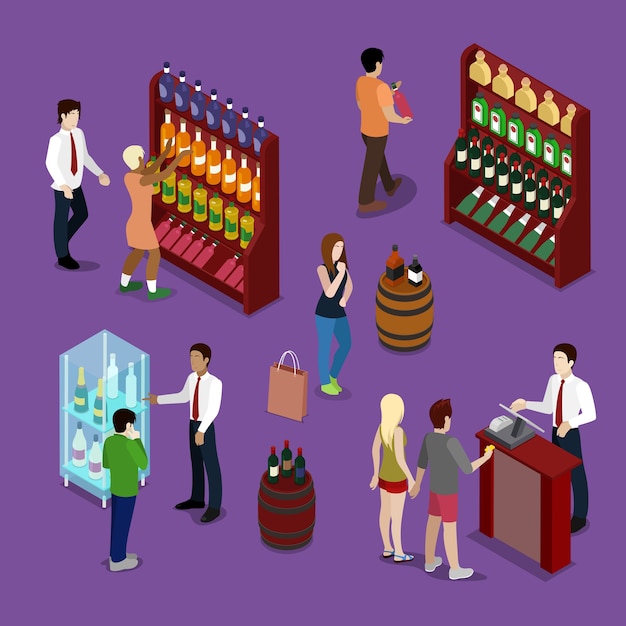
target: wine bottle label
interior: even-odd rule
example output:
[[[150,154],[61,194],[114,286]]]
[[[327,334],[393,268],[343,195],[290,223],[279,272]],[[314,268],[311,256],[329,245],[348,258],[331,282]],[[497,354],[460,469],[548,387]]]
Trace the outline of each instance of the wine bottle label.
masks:
[[[246,136],[244,131],[240,128],[239,130],[238,128],[238,139],[240,143],[244,143],[246,139]]]
[[[415,283],[420,283],[423,279],[423,273],[422,271],[416,272],[413,270],[412,271],[409,267],[408,272],[408,280]]]
[[[292,460],[290,459],[286,460],[283,460],[283,470],[286,471],[291,471],[292,467]]]
[[[206,205],[203,203],[201,203],[196,200],[194,200],[194,207],[193,209],[195,214],[205,214],[206,210]]]
[[[195,156],[194,161],[195,165],[201,165],[205,164],[206,160],[206,155],[207,154],[203,153],[202,154]]]
[[[210,165],[209,168],[209,173],[213,175],[218,175],[221,171],[221,163],[216,164],[218,165]]]
[[[224,182],[230,184],[235,183],[236,181],[236,173],[231,173],[233,174],[225,174],[224,177]]]
[[[485,178],[492,179],[493,179],[495,172],[495,166],[485,167]]]
[[[178,144],[177,151],[179,155],[182,151],[189,149],[189,144],[185,145],[184,145],[179,142]]]
[[[481,165],[481,161],[480,157],[476,158],[471,159],[470,164],[471,169],[476,171],[480,169]]]
[[[95,474],[99,474],[100,473],[102,468],[101,463],[97,463],[90,461],[89,462],[89,471]]]
[[[241,231],[241,241],[244,242],[250,242],[250,241],[252,237],[252,232],[242,228]]]
[[[544,199],[540,199],[539,205],[539,209],[541,212],[545,212],[549,211],[550,203],[549,197]]]
[[[509,127],[509,135],[508,137],[511,142],[516,143],[517,143],[518,139],[518,129],[516,125],[514,124],[510,124]]]
[[[536,199],[536,190],[531,190],[533,191],[528,191],[526,194],[526,201],[530,203],[534,203]]]
[[[254,149],[257,154],[261,153],[260,152],[261,142],[256,138],[254,138]]]
[[[75,404],[80,406],[84,406],[85,404],[85,398],[83,397],[79,397],[75,396],[74,401]]]
[[[572,170],[572,164],[571,157],[566,153],[565,152],[562,156],[562,166],[561,168],[563,172],[564,173],[570,176],[571,176]]]
[[[255,198],[256,202],[260,202],[260,192],[256,192],[255,194]]]
[[[84,449],[80,450],[73,448],[72,453],[72,455],[73,459],[78,460],[84,460],[86,456],[86,450]]]
[[[163,188],[162,190],[164,195],[171,196],[169,195],[174,195],[174,189],[173,185],[168,185],[166,181],[163,181]]]
[[[304,479],[305,477],[305,468],[303,467],[296,467],[295,470],[295,477],[298,479]]]
[[[483,109],[482,105],[480,103],[476,102],[475,102],[473,106],[472,113],[472,119],[476,122],[481,124],[482,126]]]
[[[457,150],[457,160],[460,162],[465,162],[467,159],[467,149],[460,151]]]
[[[508,186],[508,174],[498,175],[498,185],[502,187],[504,187]]]
[[[175,149],[176,142],[174,137],[164,137],[163,140],[162,151],[165,150],[166,144],[169,138],[170,139],[172,140],[172,144],[171,145],[170,150]]]
[[[212,209],[211,208],[209,212],[210,216],[210,222],[215,223],[220,223],[222,218],[222,214],[219,212],[217,212]]]
[[[512,192],[516,195],[521,195],[522,191],[522,181],[515,183],[512,184]]]
[[[232,221],[231,222],[228,218],[225,220],[225,224],[224,228],[226,232],[230,232],[231,233],[236,232],[237,228],[237,226],[236,222]]]
[[[279,466],[277,465],[273,466],[270,466],[269,469],[269,476],[272,477],[277,477],[279,474]]]
[[[207,124],[210,126],[214,125],[215,121],[215,118],[212,112],[208,109],[207,108],[206,114]]]
[[[251,181],[247,183],[241,183],[239,186],[240,192],[245,193],[250,192],[251,190]]]
[[[178,203],[184,205],[185,205],[189,204],[190,200],[190,195],[184,192],[180,191],[178,193]]]
[[[491,116],[491,126],[490,124],[491,129],[494,133],[499,134],[500,132],[500,116],[496,114],[495,114]]]

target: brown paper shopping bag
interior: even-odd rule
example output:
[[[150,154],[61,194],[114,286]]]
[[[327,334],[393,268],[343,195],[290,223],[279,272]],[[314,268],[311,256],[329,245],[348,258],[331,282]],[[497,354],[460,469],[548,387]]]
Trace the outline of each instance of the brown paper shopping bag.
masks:
[[[271,413],[299,421],[307,414],[308,371],[301,370],[297,355],[292,350],[287,350],[282,355],[279,362],[274,364],[270,367],[267,411]],[[284,361],[287,354],[291,356],[293,363],[292,367],[285,365]]]

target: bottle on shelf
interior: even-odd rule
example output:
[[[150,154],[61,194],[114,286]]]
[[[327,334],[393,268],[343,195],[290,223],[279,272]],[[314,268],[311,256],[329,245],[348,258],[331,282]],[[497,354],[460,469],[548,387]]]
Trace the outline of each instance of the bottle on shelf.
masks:
[[[103,379],[98,377],[97,382],[97,389],[96,396],[94,401],[93,416],[93,420],[95,424],[101,425],[104,421],[103,404]]]
[[[251,201],[252,191],[251,192],[252,184],[252,174],[247,165],[247,158],[245,154],[241,154],[241,163],[240,167],[237,171],[236,180],[236,197],[238,202],[243,203],[248,203]]]
[[[110,353],[109,364],[107,368],[106,383],[107,397],[110,399],[117,399],[119,391],[118,384],[118,368],[116,364],[116,353]]]
[[[475,207],[484,190],[483,186],[479,186],[469,194],[460,202],[456,208],[456,210],[466,215],[469,215],[474,207]]]
[[[185,71],[179,71],[179,82],[175,89],[175,104],[178,111],[183,112],[187,111],[189,109],[190,101],[190,97],[189,86],[186,82],[186,75]]]
[[[186,174],[182,174],[182,178],[177,182],[178,192],[178,201],[177,208],[180,213],[187,213],[191,211],[191,191],[192,185]]]
[[[168,138],[173,141],[167,154],[167,158],[173,158],[176,154],[176,134],[174,125],[171,121],[171,111],[167,109],[164,112],[164,121],[160,127],[160,140],[161,152],[164,152]]]
[[[281,455],[281,477],[290,477],[292,474],[292,453],[289,447],[289,440],[284,440],[284,448]]]
[[[531,113],[537,108],[537,99],[536,95],[530,86],[532,81],[527,77],[523,77],[521,81],[521,87],[516,91],[515,98],[515,104],[520,108]]]
[[[237,132],[237,116],[233,109],[232,98],[227,98],[226,110],[224,111],[221,122],[223,134],[226,139],[230,139],[234,138]]]
[[[160,243],[160,246],[165,249],[169,250],[173,247],[176,242],[180,237],[186,225],[186,222],[181,222],[177,228],[171,228],[170,230]]]
[[[220,280],[225,281],[234,269],[238,261],[241,256],[238,252],[234,256],[226,260],[215,274],[215,277]]]
[[[407,275],[408,281],[411,285],[416,286],[420,286],[423,281],[423,270],[421,265],[418,260],[418,256],[413,254],[413,260],[412,264],[408,266],[407,271]]]
[[[273,483],[277,483],[279,479],[279,463],[278,458],[276,454],[276,450],[275,446],[271,446],[270,451],[270,455],[268,458],[268,482]]]
[[[254,218],[250,214],[250,210],[245,210],[244,215],[240,219],[240,247],[243,249],[247,248],[254,234]]]
[[[524,183],[524,209],[529,212],[534,211],[536,207],[537,195],[537,187],[535,179],[533,164],[529,161],[527,161],[524,167],[524,174],[525,178]]]
[[[493,146],[487,143],[485,147],[486,153],[483,158],[483,185],[491,185],[494,183],[495,175],[495,161],[493,156],[491,153],[492,147]]]
[[[526,135],[525,148],[526,152],[534,157],[539,158],[542,152],[542,142],[543,142],[541,134],[536,124],[532,123],[526,131]]]
[[[227,240],[235,240],[239,238],[239,209],[234,204],[234,202],[230,201],[228,206],[224,211],[224,235]]]
[[[509,182],[509,167],[505,161],[505,154],[500,152],[499,157],[499,161],[496,167],[496,176],[497,174],[496,188],[498,193],[504,194],[508,192]]]
[[[560,159],[560,148],[554,133],[549,133],[543,145],[543,159],[545,163],[553,167],[558,167]]]
[[[206,99],[202,91],[201,81],[196,79],[194,92],[190,100],[191,115],[193,120],[198,121],[204,120],[206,107]]]
[[[393,82],[391,85],[394,103],[397,111],[400,116],[404,118],[407,117],[413,118],[413,113],[406,98],[404,94],[398,90],[397,83]]]
[[[174,80],[170,73],[170,62],[164,62],[163,67],[163,73],[158,82],[159,88],[159,97],[163,103],[168,103],[172,101],[174,97]]]
[[[93,434],[93,443],[89,454],[88,463],[88,475],[90,479],[95,480],[101,479],[103,475],[102,464],[102,451],[100,447],[98,434]]]
[[[221,190],[225,195],[236,194],[236,163],[232,156],[232,148],[230,145],[226,145],[225,150],[225,157],[222,163]]]
[[[246,149],[252,145],[253,133],[253,129],[252,124],[249,119],[248,107],[244,106],[242,109],[242,119],[239,123],[237,130],[237,134],[239,146]]]
[[[508,75],[508,66],[503,63],[498,66],[498,76],[494,77],[492,83],[492,90],[495,94],[499,95],[508,100],[514,95],[514,85],[512,80]]]
[[[496,102],[490,112],[490,130],[497,136],[503,137],[507,134],[506,116],[503,110],[500,102]]]
[[[235,268],[230,275],[226,278],[225,283],[230,286],[235,287],[243,278],[244,272],[244,268],[243,264],[238,264]]]
[[[571,197],[571,185],[567,185],[565,188],[564,193],[564,203],[566,207],[569,202]]]
[[[523,146],[524,142],[524,127],[519,115],[520,114],[514,111],[508,121],[507,128],[507,138],[510,143],[519,148]]]
[[[134,372],[134,362],[128,362],[128,371],[125,380],[125,400],[127,408],[134,408],[137,404],[137,378]]]
[[[551,201],[552,207],[552,224],[555,225],[561,217],[564,209],[564,204],[563,197],[561,194],[561,181],[556,178],[552,180],[553,185],[553,189]]]
[[[545,261],[547,261],[553,253],[555,249],[555,235],[552,235],[545,241],[541,244],[534,254],[539,258]]]
[[[467,141],[465,137],[465,131],[461,128],[458,132],[458,137],[455,143],[455,165],[457,169],[466,169],[468,156],[467,151]]]
[[[521,201],[523,192],[523,176],[520,170],[521,161],[520,160],[519,155],[516,154],[511,157],[512,168],[510,174],[510,185],[511,189],[510,198],[513,202],[517,202]]]
[[[176,201],[176,185],[177,187],[176,178],[176,170],[173,170],[162,182],[162,202],[166,204],[174,204]]]
[[[195,138],[191,145],[191,174],[198,177],[204,176],[206,172],[206,162],[207,150],[206,145],[202,138],[201,127],[195,127]]]
[[[263,143],[269,135],[267,131],[264,127],[264,116],[258,116],[257,129],[254,133],[253,138],[254,151],[257,156],[260,156],[261,147]]]
[[[525,236],[521,240],[518,245],[523,249],[527,250],[528,252],[532,251],[539,240],[546,226],[545,222],[541,222]]]
[[[294,480],[295,484],[303,485],[305,482],[306,471],[305,468],[305,460],[302,454],[302,449],[300,446],[297,450],[297,454],[296,458],[294,462],[294,469],[295,475]]]
[[[161,191],[161,184],[160,182],[157,182],[153,183],[153,188],[152,195],[157,195],[162,192]],[[146,165],[151,166],[156,160],[156,155],[155,157],[154,155],[150,157],[150,162]],[[153,173],[157,173],[161,170],[159,168]]]
[[[472,112],[471,117],[472,121],[481,126],[487,126],[488,120],[488,106],[484,96],[483,92],[477,92],[475,97],[472,101]]]
[[[547,173],[543,170],[539,170],[538,177],[540,181],[540,185],[538,191],[538,214],[540,218],[550,218],[550,192],[547,183]]]
[[[236,286],[235,289],[241,293],[243,293],[244,287],[244,282],[246,282],[242,279]]]
[[[560,124],[560,128],[561,132],[571,137],[572,131],[572,121],[576,112],[576,107],[573,103],[569,103],[566,108],[566,114],[561,120]]]
[[[193,217],[194,221],[199,222],[207,221],[207,190],[204,188],[203,183],[199,183],[193,194]]]
[[[72,464],[77,467],[83,467],[87,464],[86,453],[86,441],[83,430],[83,423],[79,421],[77,422],[76,431],[72,443]]]
[[[89,411],[89,405],[88,392],[85,381],[85,376],[84,367],[81,365],[78,369],[78,374],[74,397],[74,411],[78,413],[83,413]]]
[[[491,68],[485,61],[485,54],[482,50],[478,50],[475,55],[475,61],[470,65],[469,74],[470,79],[484,86],[488,85],[491,81]]]
[[[191,244],[185,251],[182,256],[183,259],[189,262],[192,262],[202,250],[206,241],[208,238],[208,234],[203,234],[201,238],[194,241]]]
[[[179,154],[184,151],[190,149],[191,143],[191,138],[186,129],[186,121],[182,118],[180,121],[180,129],[176,136],[176,152]],[[191,162],[191,158],[190,154],[188,154],[182,158],[179,164],[180,167],[188,167]]]
[[[214,192],[213,197],[209,201],[209,229],[213,231],[220,231],[223,227],[223,201],[217,192]]]
[[[530,214],[525,213],[504,232],[503,236],[507,239],[514,243],[521,237],[527,224],[530,219]]]
[[[481,151],[478,145],[478,136],[474,135],[471,139],[472,144],[469,151],[470,164],[470,168],[469,172],[471,177],[478,178],[481,174],[482,168]]]
[[[496,233],[500,233],[504,229],[508,222],[515,208],[513,204],[509,204],[505,209],[498,214],[489,222],[488,227],[491,230]]]
[[[252,181],[252,188],[251,205],[253,210],[260,213],[261,205],[261,195],[260,191],[261,173],[261,169],[260,164],[258,161],[256,164],[256,174]]]
[[[206,183],[215,186],[220,184],[221,180],[221,165],[222,161],[221,154],[217,146],[217,139],[213,134],[210,138],[210,148],[207,154]]]
[[[385,282],[390,285],[394,286],[404,282],[405,272],[404,259],[398,254],[398,245],[393,243],[391,255],[388,258],[386,264]]]
[[[562,173],[570,177],[572,176],[572,161],[571,144],[567,143],[564,147],[563,151],[561,152],[560,167]]]
[[[484,225],[490,218],[496,206],[500,199],[500,196],[494,195],[490,200],[486,202],[478,208],[472,216],[471,216],[473,220]]]
[[[557,105],[553,102],[554,93],[550,90],[546,90],[544,93],[544,101],[538,105],[538,115],[539,119],[552,126],[554,126],[558,124],[560,120],[560,112]]]
[[[171,249],[172,253],[178,256],[182,256],[193,240],[194,235],[198,230],[192,227],[190,231],[182,235]]]
[[[174,215],[170,215],[169,217],[165,219],[156,227],[155,232],[156,237],[159,242],[165,237],[172,227],[175,220],[176,219]]]
[[[214,240],[212,244],[204,247],[200,253],[196,257],[192,262],[193,265],[201,269],[205,267],[214,254],[216,249],[218,245],[218,241]]]
[[[217,130],[221,125],[221,117],[222,111],[221,106],[217,100],[217,89],[211,89],[209,101],[206,108],[206,117],[207,125],[210,130]]]

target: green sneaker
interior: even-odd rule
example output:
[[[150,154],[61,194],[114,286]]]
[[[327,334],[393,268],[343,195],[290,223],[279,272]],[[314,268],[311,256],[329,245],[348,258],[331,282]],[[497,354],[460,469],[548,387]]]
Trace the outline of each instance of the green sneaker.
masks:
[[[171,294],[171,289],[167,288],[157,288],[155,292],[148,292],[148,298],[151,300],[156,300],[166,298]]]
[[[123,293],[140,290],[143,286],[143,283],[140,281],[130,281],[128,285],[126,287],[122,285],[120,285],[120,291]]]
[[[337,379],[330,376],[330,384],[339,392],[343,391],[342,390],[342,388],[338,383]]]
[[[328,395],[332,395],[335,396],[339,394],[339,392],[335,386],[331,383],[327,383],[329,384],[322,385],[321,388],[322,392]]]

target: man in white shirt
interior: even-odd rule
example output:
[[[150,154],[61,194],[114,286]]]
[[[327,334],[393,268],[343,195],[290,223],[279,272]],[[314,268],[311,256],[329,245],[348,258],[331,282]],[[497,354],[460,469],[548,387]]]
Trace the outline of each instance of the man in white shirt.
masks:
[[[579,426],[596,420],[596,413],[594,401],[589,384],[573,374],[572,369],[577,357],[577,351],[573,345],[564,343],[556,345],[553,351],[555,375],[550,376],[543,401],[527,401],[518,399],[512,403],[511,409],[515,411],[526,409],[553,415],[552,443],[581,459],[581,464],[571,471],[571,477],[574,499],[573,515],[571,521],[571,533],[577,532],[585,526],[588,508],[588,488],[586,475],[582,459],[582,455]]]
[[[46,166],[53,180],[52,186],[55,197],[54,243],[59,265],[70,270],[78,269],[79,265],[70,255],[68,247],[69,241],[88,217],[88,211],[81,185],[84,167],[97,176],[101,185],[106,186],[110,184],[109,178],[95,162],[88,152],[83,132],[77,126],[80,115],[80,102],[69,99],[58,101],[58,123],[62,125],[60,131],[50,138],[46,159]],[[72,218],[68,220],[70,206],[73,213]]]
[[[214,421],[220,409],[222,393],[222,381],[208,372],[208,367],[211,357],[211,349],[207,344],[197,343],[190,347],[190,361],[193,372],[188,377],[182,390],[178,393],[163,395],[149,394],[150,404],[176,404],[189,402],[190,408],[189,438],[192,469],[192,491],[190,499],[177,504],[176,509],[204,508],[204,500],[205,488],[203,466],[205,467],[209,486],[209,500],[208,507],[201,518],[201,522],[210,522],[219,516],[222,497],[222,487],[221,472],[216,447]]]

